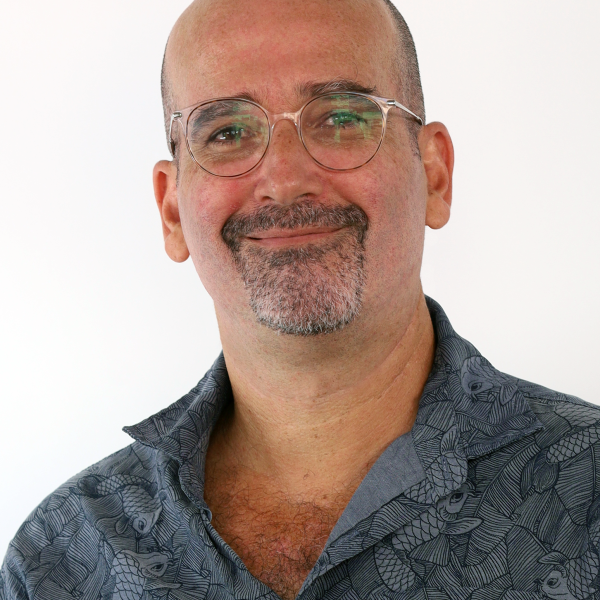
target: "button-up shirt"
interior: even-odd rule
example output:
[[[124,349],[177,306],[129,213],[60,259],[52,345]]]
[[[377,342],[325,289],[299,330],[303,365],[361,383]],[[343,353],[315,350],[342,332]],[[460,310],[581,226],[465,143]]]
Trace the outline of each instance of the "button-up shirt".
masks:
[[[599,597],[600,493],[600,408],[497,371],[469,342],[456,335],[439,304],[427,299],[437,340],[434,363],[421,398],[413,430],[393,441],[368,472],[339,519],[299,593],[301,600],[516,600],[539,599],[585,600]],[[252,575],[211,524],[211,512],[204,500],[204,465],[210,434],[224,406],[233,399],[223,354],[196,387],[176,403],[136,425],[125,429],[136,441],[69,480],[35,509],[12,540],[0,575],[0,600],[151,600],[249,600],[279,597]]]

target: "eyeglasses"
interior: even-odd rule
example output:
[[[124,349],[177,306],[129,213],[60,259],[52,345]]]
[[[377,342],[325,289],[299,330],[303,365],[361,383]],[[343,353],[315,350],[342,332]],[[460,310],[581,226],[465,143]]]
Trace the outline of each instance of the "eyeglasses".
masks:
[[[266,154],[276,122],[285,119],[293,122],[304,148],[317,164],[329,170],[342,171],[357,169],[372,160],[380,148],[385,134],[388,111],[394,107],[399,108],[423,126],[422,119],[395,100],[354,92],[336,92],[314,97],[297,111],[274,114],[253,101],[237,98],[224,98],[207,100],[171,114],[169,134],[169,148],[174,157],[176,145],[173,139],[173,123],[178,120],[185,136],[187,148],[193,160],[205,171],[218,177],[237,177],[248,173],[258,165]]]

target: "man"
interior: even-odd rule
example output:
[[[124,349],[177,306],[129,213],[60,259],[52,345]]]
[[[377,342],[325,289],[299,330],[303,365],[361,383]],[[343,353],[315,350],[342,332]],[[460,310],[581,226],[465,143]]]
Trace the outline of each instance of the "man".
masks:
[[[224,352],[188,396],[126,431],[137,441],[69,480],[34,511],[11,543],[0,581],[0,599],[256,598],[260,597],[456,599],[599,598],[600,495],[597,491],[600,409],[499,372],[454,330],[439,305],[423,295],[419,278],[425,226],[440,228],[449,220],[454,148],[442,123],[425,124],[416,57],[408,29],[390,4],[376,0],[196,0],[176,23],[167,46],[163,76],[166,123],[173,160],[157,163],[153,180],[168,254],[174,261],[192,260],[215,305]]]

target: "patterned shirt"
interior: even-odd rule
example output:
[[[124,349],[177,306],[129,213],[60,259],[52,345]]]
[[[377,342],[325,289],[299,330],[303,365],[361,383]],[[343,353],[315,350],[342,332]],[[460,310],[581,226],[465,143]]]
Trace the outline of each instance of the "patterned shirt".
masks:
[[[427,299],[437,338],[434,365],[424,389],[413,430],[392,442],[366,475],[331,533],[322,552],[298,594],[301,600],[537,600],[545,598],[567,600],[600,599],[600,408],[497,371],[471,344],[456,334],[438,303]],[[136,441],[69,480],[35,509],[12,540],[0,576],[0,600],[230,600],[279,599],[275,593],[252,575],[211,524],[211,513],[203,498],[204,463],[210,434],[224,405],[233,398],[222,354],[195,388],[174,404],[135,426],[124,428]]]

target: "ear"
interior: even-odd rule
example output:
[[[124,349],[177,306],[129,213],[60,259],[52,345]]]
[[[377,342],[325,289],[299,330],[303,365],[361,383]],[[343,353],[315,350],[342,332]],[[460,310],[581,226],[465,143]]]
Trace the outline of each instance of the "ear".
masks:
[[[166,252],[171,259],[176,262],[184,262],[190,255],[183,234],[179,212],[177,192],[177,168],[173,161],[161,160],[155,166],[153,172],[153,180],[155,197],[161,218]]]
[[[426,225],[433,229],[439,229],[447,223],[450,217],[450,210],[452,199],[452,181],[454,161],[454,149],[448,130],[442,123],[434,122],[423,127],[419,134],[419,147],[427,181],[427,194]]]

